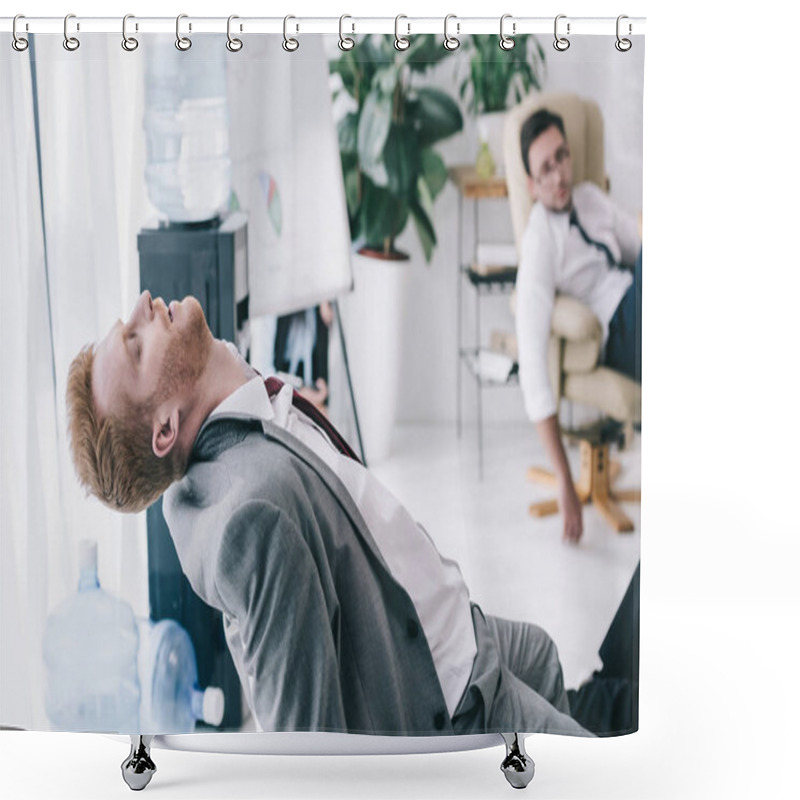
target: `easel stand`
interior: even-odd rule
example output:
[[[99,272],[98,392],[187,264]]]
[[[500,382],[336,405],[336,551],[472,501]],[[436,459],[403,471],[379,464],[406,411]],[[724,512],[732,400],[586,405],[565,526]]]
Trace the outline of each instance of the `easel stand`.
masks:
[[[362,463],[367,466],[357,411],[353,388],[342,322],[339,310],[338,300],[334,299],[331,304],[335,314],[338,328],[341,348],[351,402],[361,458]]]
[[[641,502],[641,489],[613,491],[612,485],[620,470],[619,462],[611,462],[609,452],[610,442],[619,438],[622,425],[618,423],[601,422],[588,428],[564,432],[580,441],[580,473],[574,487],[582,504],[593,502],[602,515],[616,532],[631,532],[634,528],[632,521],[619,507],[618,502]],[[530,467],[527,472],[527,480],[555,487],[558,483],[554,474],[537,467]],[[558,501],[554,499],[529,505],[530,516],[540,517],[556,513],[559,509]]]

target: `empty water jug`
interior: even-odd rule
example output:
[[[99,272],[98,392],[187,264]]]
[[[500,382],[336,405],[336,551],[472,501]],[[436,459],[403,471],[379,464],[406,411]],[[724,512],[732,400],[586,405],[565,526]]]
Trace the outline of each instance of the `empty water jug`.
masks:
[[[212,220],[228,209],[231,187],[231,162],[229,148],[229,117],[226,83],[225,50],[217,36],[196,39],[190,51],[180,52],[165,38],[154,41],[147,54],[144,121],[147,155],[145,176],[149,199],[171,222],[191,223]]]
[[[221,689],[212,686],[203,690],[199,687],[195,653],[191,640],[185,629],[173,620],[166,619],[158,622],[139,620],[140,635],[139,672],[142,689],[141,714],[141,732],[148,734],[173,734],[194,732],[197,721],[203,721],[210,725],[219,725],[224,715],[224,696]]]
[[[138,630],[133,611],[127,603],[109,594],[100,587],[97,570],[97,542],[83,539],[79,545],[80,578],[77,592],[58,606],[48,617],[43,638],[43,654],[46,672],[45,710],[55,730],[104,732],[126,734],[139,732],[139,712],[140,691],[137,670]]]

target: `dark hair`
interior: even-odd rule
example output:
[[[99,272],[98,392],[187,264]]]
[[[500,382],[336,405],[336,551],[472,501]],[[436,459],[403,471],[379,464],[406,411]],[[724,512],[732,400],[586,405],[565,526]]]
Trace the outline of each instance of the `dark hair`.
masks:
[[[542,108],[533,113],[524,123],[520,133],[521,154],[526,172],[530,177],[530,169],[528,155],[531,144],[550,127],[555,126],[566,139],[563,121],[560,116],[546,109]]]

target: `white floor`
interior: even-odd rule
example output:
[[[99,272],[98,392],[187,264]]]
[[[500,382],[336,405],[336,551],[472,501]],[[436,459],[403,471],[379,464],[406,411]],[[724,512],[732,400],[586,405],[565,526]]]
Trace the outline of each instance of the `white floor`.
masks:
[[[560,515],[537,519],[528,515],[528,503],[553,497],[553,490],[525,481],[526,467],[547,464],[533,425],[508,423],[484,427],[483,481],[479,479],[477,429],[465,426],[459,439],[454,425],[397,427],[391,457],[370,467],[428,531],[442,554],[458,561],[472,597],[487,613],[539,623],[551,634],[559,648],[567,687],[576,687],[600,664],[596,653],[638,562],[640,549],[640,505],[623,504],[636,529],[630,534],[616,534],[591,505],[584,508],[584,536],[578,545],[566,544],[561,538],[562,523]],[[640,487],[639,435],[622,454],[613,447],[612,456],[623,468],[615,485],[621,488]],[[574,477],[577,473],[578,446],[568,448]]]

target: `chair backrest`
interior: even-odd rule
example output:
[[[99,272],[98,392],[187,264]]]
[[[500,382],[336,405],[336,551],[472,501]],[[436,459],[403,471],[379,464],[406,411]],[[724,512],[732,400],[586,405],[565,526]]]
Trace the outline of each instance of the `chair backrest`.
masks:
[[[529,96],[508,112],[504,130],[504,153],[509,202],[516,245],[519,253],[520,244],[530,213],[532,204],[527,185],[527,176],[522,159],[520,144],[520,135],[523,124],[533,112],[541,108],[546,108],[562,117],[572,157],[574,184],[589,180],[607,192],[607,179],[604,166],[603,119],[598,105],[594,102],[569,93],[538,93]]]

